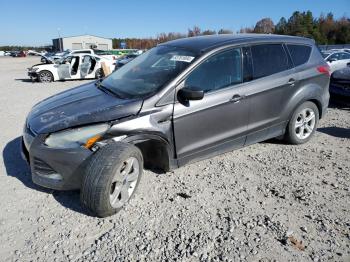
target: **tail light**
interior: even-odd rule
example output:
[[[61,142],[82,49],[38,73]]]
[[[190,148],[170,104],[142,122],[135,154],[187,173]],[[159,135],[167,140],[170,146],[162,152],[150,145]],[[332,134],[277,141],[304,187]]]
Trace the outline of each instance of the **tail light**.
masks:
[[[330,76],[330,67],[327,65],[321,65],[323,66],[319,66],[317,67],[317,71],[328,76]]]

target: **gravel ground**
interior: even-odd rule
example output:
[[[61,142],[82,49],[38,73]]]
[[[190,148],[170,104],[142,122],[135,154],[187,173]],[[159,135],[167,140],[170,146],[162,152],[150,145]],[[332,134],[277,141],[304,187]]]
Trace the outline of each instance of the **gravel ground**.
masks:
[[[19,153],[19,138],[26,115],[34,104],[47,97],[61,91],[81,84],[86,81],[71,81],[46,84],[31,83],[26,76],[26,68],[37,62],[39,58],[0,58],[0,118],[1,122],[0,145],[2,152],[0,168],[0,260],[5,261],[207,261],[350,261],[350,185],[349,181],[350,167],[350,112],[348,108],[331,107],[314,137],[308,144],[297,146],[285,145],[276,141],[264,142],[193,164],[159,176],[146,170],[135,197],[127,207],[115,216],[101,219],[85,215],[79,203],[79,192],[57,192],[38,187],[31,182],[29,170]]]

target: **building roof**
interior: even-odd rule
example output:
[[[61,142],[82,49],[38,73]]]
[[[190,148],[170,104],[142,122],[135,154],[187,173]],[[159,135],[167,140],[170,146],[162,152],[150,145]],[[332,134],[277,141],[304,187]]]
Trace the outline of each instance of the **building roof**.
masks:
[[[90,36],[100,38],[111,40],[113,39],[94,35],[88,34],[82,34],[84,35],[79,35],[71,36],[59,37],[63,39],[66,38],[81,37],[88,37]],[[58,38],[57,38],[55,39],[60,39]]]
[[[291,42],[304,43],[308,44],[313,43],[313,40],[311,39],[300,37],[282,35],[266,34],[223,34],[219,35],[213,35],[193,37],[179,39],[167,42],[162,45],[169,45],[183,48],[191,50],[197,52],[206,52],[215,48],[226,45],[235,44],[247,43],[254,42],[268,42],[266,41],[277,42],[279,41],[284,42]]]

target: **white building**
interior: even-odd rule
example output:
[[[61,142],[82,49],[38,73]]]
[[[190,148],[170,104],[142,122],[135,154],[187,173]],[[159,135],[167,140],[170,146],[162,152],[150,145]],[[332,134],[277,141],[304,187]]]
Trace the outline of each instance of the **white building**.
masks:
[[[72,50],[79,49],[85,49],[96,48],[102,50],[108,50],[112,49],[112,40],[108,38],[105,38],[92,35],[79,35],[81,36],[64,37],[51,40],[53,41],[53,48],[58,51],[62,51],[68,49]]]

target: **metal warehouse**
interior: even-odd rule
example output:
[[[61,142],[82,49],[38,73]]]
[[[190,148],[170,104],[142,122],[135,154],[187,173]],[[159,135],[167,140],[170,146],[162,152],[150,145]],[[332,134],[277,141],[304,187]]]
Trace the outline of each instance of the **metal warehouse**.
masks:
[[[102,50],[108,50],[112,49],[112,40],[108,38],[105,38],[92,35],[82,35],[78,36],[64,37],[53,39],[53,48],[58,51],[61,51],[69,49],[71,50],[96,48]]]

